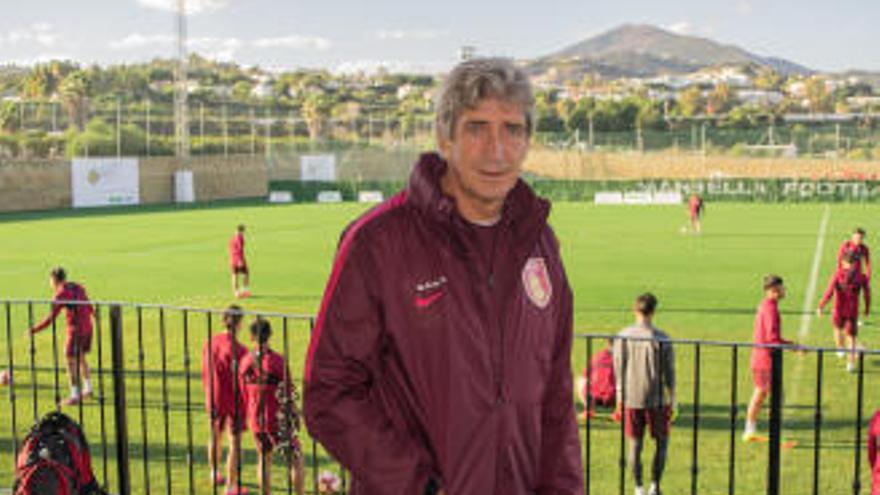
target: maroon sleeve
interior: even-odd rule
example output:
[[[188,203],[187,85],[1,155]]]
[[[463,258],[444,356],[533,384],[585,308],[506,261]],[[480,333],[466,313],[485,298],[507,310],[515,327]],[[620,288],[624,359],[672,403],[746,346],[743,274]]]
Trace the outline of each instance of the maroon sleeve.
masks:
[[[58,301],[62,300],[66,298],[64,294],[60,294],[53,299],[52,305],[52,309],[49,315],[33,327],[33,333],[38,332],[46,328],[53,322],[60,312],[63,306]]]
[[[865,245],[863,244],[864,259],[866,272],[865,273],[870,280],[871,272],[871,266],[869,248]]]
[[[869,278],[866,276],[864,276],[863,289],[863,294],[865,307],[864,312],[866,316],[870,314],[871,295]]]
[[[767,311],[763,317],[767,319],[764,324],[764,327],[767,333],[765,335],[766,339],[765,343],[770,344],[791,344],[792,342],[781,337],[781,322],[779,314],[777,311],[771,312]]]
[[[400,494],[423,494],[430,477],[436,475],[433,458],[423,444],[395,426],[377,402],[372,390],[374,380],[380,375],[380,346],[384,336],[379,300],[370,293],[367,283],[371,278],[365,273],[366,255],[351,238],[350,232],[343,241],[336,258],[306,358],[303,410],[309,432],[371,493]]]
[[[836,273],[832,276],[828,286],[818,306],[820,309],[825,307],[833,295],[834,293],[836,281]]]
[[[542,433],[538,484],[536,492],[540,495],[571,495],[583,493],[582,469],[579,437],[572,394],[572,381],[571,354],[573,335],[573,295],[566,281],[561,296],[557,342],[554,350],[551,374],[543,401],[542,414]]]
[[[842,262],[844,255],[846,251],[847,242],[843,242],[839,248],[837,256],[837,267],[838,269],[842,267]]]
[[[880,423],[880,411],[877,411],[874,415],[869,424],[867,435],[867,445],[869,466],[874,467],[877,455],[877,451],[878,435],[877,436],[878,423]]]

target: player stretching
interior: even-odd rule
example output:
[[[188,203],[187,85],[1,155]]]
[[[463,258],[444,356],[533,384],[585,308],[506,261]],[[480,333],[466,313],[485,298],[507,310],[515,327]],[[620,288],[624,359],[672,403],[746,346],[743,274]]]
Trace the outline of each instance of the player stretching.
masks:
[[[77,283],[67,281],[67,275],[63,268],[59,267],[52,270],[50,274],[50,284],[55,292],[52,304],[52,311],[47,317],[29,330],[30,334],[35,334],[50,326],[62,309],[66,309],[67,331],[65,343],[65,355],[67,363],[70,392],[70,396],[62,401],[62,405],[76,405],[84,398],[90,399],[93,393],[90,378],[90,371],[85,355],[90,351],[93,331],[93,319],[94,311],[83,286]]]
[[[868,316],[870,311],[870,290],[868,276],[862,273],[856,263],[857,257],[853,252],[847,252],[842,259],[841,266],[832,277],[817,310],[820,317],[825,306],[833,295],[835,300],[832,315],[835,343],[838,349],[838,357],[844,357],[844,346],[849,349],[847,364],[847,372],[854,372],[856,368],[856,343],[858,331],[859,295],[863,293],[865,306],[863,315]]]
[[[778,306],[780,300],[785,297],[785,289],[783,279],[776,275],[767,275],[763,280],[764,299],[759,306],[755,317],[753,343],[758,344],[792,344],[794,343],[781,337],[781,319]],[[748,407],[743,440],[747,442],[764,440],[765,437],[758,435],[756,430],[757,420],[763,404],[770,392],[771,386],[772,368],[771,349],[762,347],[753,347],[751,358],[751,369],[753,378],[754,390]]]
[[[245,241],[244,239],[245,225],[241,224],[237,227],[235,235],[229,240],[229,248],[230,264],[232,272],[232,286],[234,294],[236,298],[246,297],[250,295],[249,287],[249,271],[244,252]],[[239,289],[239,275],[241,275],[241,289]]]

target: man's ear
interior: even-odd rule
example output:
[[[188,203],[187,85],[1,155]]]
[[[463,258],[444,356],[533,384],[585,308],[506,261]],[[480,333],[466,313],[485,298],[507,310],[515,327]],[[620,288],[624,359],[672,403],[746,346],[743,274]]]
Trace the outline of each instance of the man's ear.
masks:
[[[451,139],[442,136],[438,133],[436,138],[438,150],[440,154],[445,160],[449,161],[449,156],[451,152],[452,147],[452,143]]]

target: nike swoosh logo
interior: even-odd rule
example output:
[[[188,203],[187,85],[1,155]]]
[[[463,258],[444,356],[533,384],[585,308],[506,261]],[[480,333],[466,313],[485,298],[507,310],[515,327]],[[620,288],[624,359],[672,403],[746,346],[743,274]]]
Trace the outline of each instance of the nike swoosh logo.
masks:
[[[416,307],[421,309],[426,308],[432,305],[444,295],[444,291],[439,291],[430,295],[422,297],[417,295],[415,298],[415,303]]]

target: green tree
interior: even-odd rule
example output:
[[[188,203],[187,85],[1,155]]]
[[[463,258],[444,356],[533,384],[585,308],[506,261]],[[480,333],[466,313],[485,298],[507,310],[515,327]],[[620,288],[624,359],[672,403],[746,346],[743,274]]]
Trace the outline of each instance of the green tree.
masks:
[[[694,85],[680,93],[678,103],[678,107],[682,116],[687,117],[693,117],[699,115],[704,109],[706,105],[705,100],[699,87]]]

